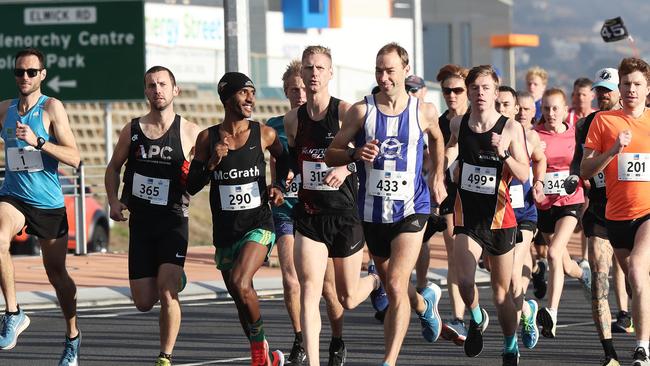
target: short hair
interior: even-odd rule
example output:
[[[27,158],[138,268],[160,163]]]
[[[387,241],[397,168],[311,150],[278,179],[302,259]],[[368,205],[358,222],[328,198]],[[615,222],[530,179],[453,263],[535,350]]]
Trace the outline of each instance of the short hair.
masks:
[[[551,96],[557,95],[561,96],[565,104],[567,104],[567,97],[565,93],[562,89],[556,87],[552,87],[554,88],[546,89],[543,94],[542,99]]]
[[[573,87],[574,90],[587,87],[587,88],[591,89],[593,82],[589,78],[583,77],[579,77],[581,78],[577,78],[574,82]]]
[[[517,91],[516,96],[517,94],[517,98],[529,98],[534,101],[534,97],[533,96],[530,92],[523,90],[519,91]]]
[[[303,52],[300,60],[304,60],[307,56],[311,55],[322,54],[328,57],[330,61],[332,60],[330,48],[320,45],[313,45],[306,47]]]
[[[396,52],[399,57],[400,57],[403,67],[406,67],[409,63],[409,56],[407,51],[401,46],[397,42],[392,42],[387,44],[380,48],[380,49],[377,53],[376,57],[393,52]]]
[[[630,57],[622,60],[618,68],[619,78],[637,71],[641,72],[645,78],[648,84],[650,84],[650,65],[642,59],[638,58]]]
[[[39,66],[42,70],[43,69],[45,68],[44,61],[44,56],[42,52],[35,48],[25,48],[16,53],[15,57],[14,66],[15,68],[17,62],[19,58],[32,55],[37,57],[39,62]]]
[[[302,62],[299,60],[293,59],[287,66],[285,71],[282,76],[283,85],[283,89],[286,89],[288,79],[293,76],[300,76],[301,66],[302,68]]]
[[[518,106],[517,95],[516,91],[512,88],[513,87],[503,85],[498,87],[498,91],[501,92],[506,92],[511,94],[515,101],[515,105],[516,103]]]
[[[467,76],[469,71],[468,69],[456,64],[447,64],[440,69],[435,79],[440,83],[442,83],[448,79],[453,77],[465,80]]]
[[[468,87],[480,76],[490,76],[495,83],[498,88],[499,84],[499,79],[494,68],[490,65],[479,65],[481,66],[476,66],[472,68],[469,72],[465,81],[466,86]]]
[[[172,83],[172,86],[176,86],[176,80],[174,74],[167,68],[163,66],[157,65],[150,68],[145,72],[144,79],[144,84],[146,88],[146,76],[149,74],[153,74],[153,73],[166,71],[169,75],[170,79]]]
[[[536,76],[540,78],[544,84],[548,84],[548,72],[544,69],[538,66],[533,66],[527,70],[526,77],[527,82],[531,77],[532,77]]]

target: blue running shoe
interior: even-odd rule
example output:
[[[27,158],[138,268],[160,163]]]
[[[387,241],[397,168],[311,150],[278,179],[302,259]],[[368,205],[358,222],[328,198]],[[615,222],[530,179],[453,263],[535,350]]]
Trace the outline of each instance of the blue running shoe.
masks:
[[[5,314],[2,319],[0,326],[0,349],[7,350],[14,348],[16,344],[18,336],[29,326],[30,320],[23,310],[19,309],[19,313],[16,315]]]
[[[178,293],[182,292],[186,286],[187,284],[187,278],[184,269],[182,269],[181,277],[180,277],[178,285]]]
[[[436,284],[432,283],[420,293],[424,299],[426,307],[424,312],[419,317],[422,327],[422,337],[429,342],[433,343],[439,338],[442,327],[442,322],[438,310],[438,304],[441,297],[441,289]]]
[[[71,340],[67,336],[64,345],[64,350],[58,365],[61,366],[78,366],[79,351],[81,340],[81,333],[79,333],[75,340]]]
[[[527,302],[530,308],[531,314],[527,319],[522,312],[521,323],[522,326],[521,331],[521,337],[524,347],[531,349],[535,347],[538,341],[539,335],[539,331],[536,319],[537,319],[538,305],[536,301],[530,298]]]
[[[463,320],[456,318],[449,322],[444,322],[443,325],[441,335],[445,340],[453,341],[457,346],[462,346],[464,343],[467,336],[467,329]]]
[[[383,286],[380,281],[380,285],[378,289],[372,291],[370,295],[372,304],[374,309],[378,312],[384,312],[388,308],[389,304],[388,300],[387,295]],[[370,262],[368,266],[368,275],[374,275],[379,276],[375,266],[373,262]]]

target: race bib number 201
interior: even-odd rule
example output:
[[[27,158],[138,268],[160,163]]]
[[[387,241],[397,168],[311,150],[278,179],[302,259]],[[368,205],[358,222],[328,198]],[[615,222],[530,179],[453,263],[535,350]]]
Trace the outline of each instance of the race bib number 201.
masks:
[[[620,153],[618,156],[618,177],[619,181],[650,181],[650,154],[646,153]]]

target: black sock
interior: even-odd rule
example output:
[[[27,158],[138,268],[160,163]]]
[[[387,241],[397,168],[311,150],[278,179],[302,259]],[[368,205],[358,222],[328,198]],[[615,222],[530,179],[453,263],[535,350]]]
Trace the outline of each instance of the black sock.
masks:
[[[331,340],[330,345],[330,349],[331,351],[335,351],[340,349],[343,347],[344,343],[342,339],[342,337],[332,337]]]
[[[172,354],[168,354],[161,352],[160,352],[158,357],[161,358],[165,358],[169,360],[173,359],[172,358]]]
[[[75,337],[66,337],[71,341],[73,341],[79,338],[80,334],[80,333],[79,331]]]
[[[601,343],[603,347],[605,355],[618,360],[618,357],[614,348],[612,338],[608,338],[610,339],[603,339],[602,338]]]
[[[6,311],[5,314],[10,315],[18,315],[20,312],[20,308],[18,304],[17,306],[17,310],[16,312],[12,312]]]
[[[300,332],[296,332],[295,335],[294,341],[299,343],[300,344],[304,343],[303,342],[303,338],[301,330]]]

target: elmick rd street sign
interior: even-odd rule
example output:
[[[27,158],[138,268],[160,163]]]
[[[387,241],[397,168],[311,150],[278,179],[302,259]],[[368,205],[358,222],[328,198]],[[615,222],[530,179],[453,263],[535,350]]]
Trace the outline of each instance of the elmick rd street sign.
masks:
[[[65,101],[114,100],[143,99],[143,74],[145,69],[144,22],[144,5],[142,0],[118,1],[28,3],[0,5],[0,91],[0,100],[16,98],[17,90],[12,71],[14,67],[14,55],[23,48],[32,47],[39,49],[45,54],[45,66],[47,70],[47,77],[42,85],[43,93]]]

